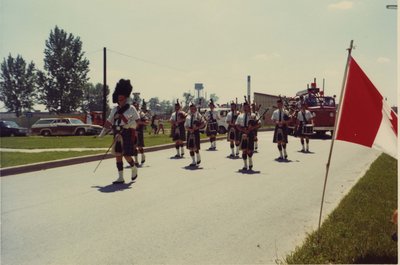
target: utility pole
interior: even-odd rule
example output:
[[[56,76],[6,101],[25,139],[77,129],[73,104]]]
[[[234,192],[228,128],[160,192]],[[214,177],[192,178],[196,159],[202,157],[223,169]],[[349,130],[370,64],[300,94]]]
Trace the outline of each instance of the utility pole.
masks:
[[[107,107],[106,109],[107,99],[106,90],[107,86],[106,69],[106,47],[104,47],[103,50],[103,114],[102,112],[103,116],[102,118],[103,122],[103,126],[105,125],[106,117],[106,113]]]

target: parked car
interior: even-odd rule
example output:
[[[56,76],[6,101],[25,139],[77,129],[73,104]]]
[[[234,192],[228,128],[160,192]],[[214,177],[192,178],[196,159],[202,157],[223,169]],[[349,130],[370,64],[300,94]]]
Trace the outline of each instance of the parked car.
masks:
[[[31,129],[31,133],[35,135],[51,136],[52,135],[93,135],[98,134],[102,131],[102,127],[97,125],[84,124],[81,120],[74,118],[40,118],[36,123],[32,125]]]
[[[28,132],[28,129],[20,126],[15,122],[14,121],[10,121],[0,120],[0,135],[3,136],[26,136]]]

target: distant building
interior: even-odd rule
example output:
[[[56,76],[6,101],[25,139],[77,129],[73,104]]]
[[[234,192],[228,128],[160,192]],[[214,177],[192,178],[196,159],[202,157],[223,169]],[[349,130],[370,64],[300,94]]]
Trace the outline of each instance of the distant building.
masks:
[[[271,119],[272,114],[274,110],[273,106],[277,106],[276,102],[279,98],[279,96],[261,93],[255,92],[253,98],[257,105],[261,105],[261,111],[267,109],[265,108],[269,108],[268,112],[265,114],[263,122],[264,125],[272,125],[274,124]]]

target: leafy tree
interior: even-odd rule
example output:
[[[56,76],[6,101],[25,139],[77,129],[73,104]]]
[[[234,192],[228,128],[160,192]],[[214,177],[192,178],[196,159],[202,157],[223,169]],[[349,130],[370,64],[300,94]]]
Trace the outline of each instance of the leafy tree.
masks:
[[[31,111],[35,103],[37,86],[36,84],[37,78],[35,66],[32,61],[28,66],[20,54],[15,59],[10,54],[7,59],[4,58],[1,65],[0,84],[0,100],[4,102],[6,108],[10,111],[15,112],[17,117],[21,116],[22,111]]]
[[[160,109],[162,113],[168,116],[171,115],[174,109],[172,104],[171,101],[167,100],[164,100],[160,102]]]
[[[158,97],[152,97],[154,98],[150,98],[148,102],[148,108],[153,112],[157,112],[161,111],[161,107],[160,102]]]
[[[213,93],[211,94],[210,95],[210,99],[212,99],[215,104],[218,100],[219,98],[219,97],[215,95],[217,94]]]
[[[85,86],[85,93],[84,100],[81,109],[86,112],[95,111],[102,111],[103,109],[103,84],[99,83],[98,82],[95,86],[91,83],[87,83]],[[110,87],[106,86],[106,96],[107,100],[106,105],[106,112],[108,113],[110,109],[109,106],[109,101],[108,96],[110,92],[109,88]]]
[[[186,106],[188,106],[189,105],[192,100],[193,102],[194,97],[195,96],[190,93],[186,92],[184,93],[183,94],[185,105]]]
[[[85,86],[88,80],[89,62],[84,56],[82,49],[82,43],[79,37],[75,37],[56,26],[50,33],[49,39],[46,42],[44,65],[45,72],[39,71],[38,75],[40,92],[39,97],[40,103],[44,104],[50,112],[63,113],[68,113],[76,110],[81,106],[84,99],[84,94]]]

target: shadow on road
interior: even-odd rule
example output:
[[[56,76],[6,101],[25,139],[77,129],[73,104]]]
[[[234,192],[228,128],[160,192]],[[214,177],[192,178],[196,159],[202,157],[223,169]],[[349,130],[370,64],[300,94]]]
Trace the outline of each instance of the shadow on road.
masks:
[[[253,175],[251,174],[259,174],[262,172],[253,170],[247,170],[240,169],[236,172],[238,173],[245,174]]]
[[[203,169],[203,167],[197,166],[187,166],[183,167],[183,169],[190,170],[198,170]]]
[[[136,182],[132,181],[131,182],[122,184],[112,184],[105,186],[92,186],[92,188],[96,188],[99,191],[103,193],[109,193],[126,190],[132,188],[132,184]]]

